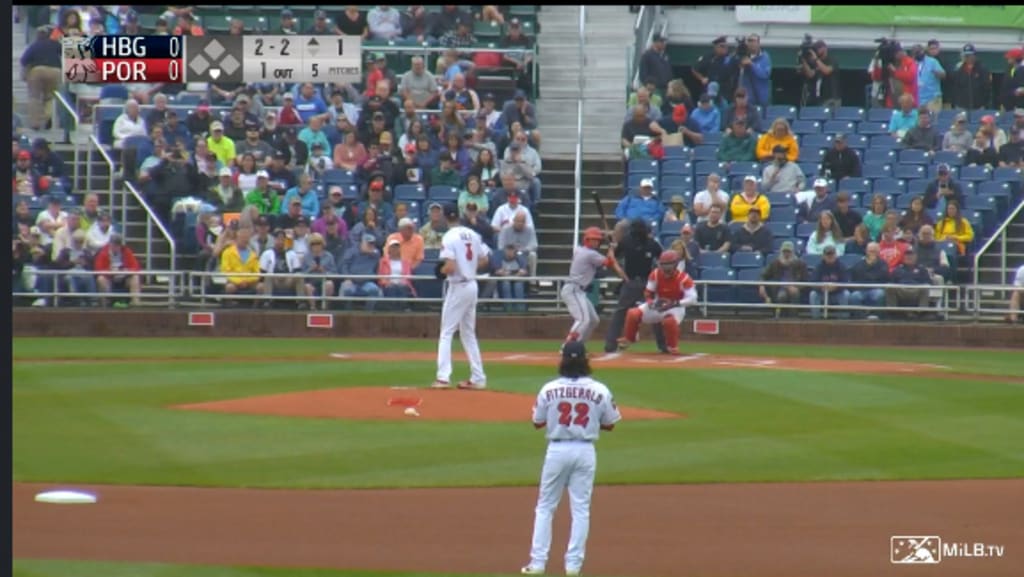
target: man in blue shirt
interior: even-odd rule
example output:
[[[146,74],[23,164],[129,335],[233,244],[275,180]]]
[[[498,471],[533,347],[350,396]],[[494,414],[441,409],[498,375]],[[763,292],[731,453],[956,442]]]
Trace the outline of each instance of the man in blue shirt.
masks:
[[[748,37],[746,44],[749,54],[740,59],[733,55],[730,59],[737,80],[734,85],[745,89],[748,95],[750,105],[766,107],[771,104],[771,77],[772,65],[770,55],[761,48],[759,35],[753,34]]]
[[[621,200],[616,209],[615,215],[618,220],[627,219],[631,221],[638,219],[648,223],[659,223],[665,209],[659,199],[654,195],[652,179],[642,179],[638,193],[629,193]]]
[[[918,101],[922,107],[926,107],[931,113],[938,113],[942,108],[943,99],[942,94],[942,81],[946,78],[946,73],[941,64],[937,59],[926,53],[922,46],[918,45],[913,48],[914,57],[918,62]]]
[[[720,112],[714,105],[709,94],[705,93],[700,96],[699,105],[692,113],[690,117],[698,126],[702,134],[706,134],[714,132],[719,132],[721,121]]]
[[[326,104],[316,91],[313,83],[304,83],[296,96],[294,100],[296,110],[303,122],[308,125],[312,117],[320,115],[329,115],[328,108]]]

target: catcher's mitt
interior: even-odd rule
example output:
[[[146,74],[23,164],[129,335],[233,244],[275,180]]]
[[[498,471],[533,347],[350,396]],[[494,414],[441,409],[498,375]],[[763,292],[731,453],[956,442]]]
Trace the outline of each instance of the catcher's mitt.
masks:
[[[655,309],[659,312],[664,312],[674,307],[676,302],[666,299],[659,299],[655,301]]]
[[[446,279],[446,275],[442,272],[445,262],[444,260],[439,260],[435,266],[434,271],[435,277],[440,280]]]

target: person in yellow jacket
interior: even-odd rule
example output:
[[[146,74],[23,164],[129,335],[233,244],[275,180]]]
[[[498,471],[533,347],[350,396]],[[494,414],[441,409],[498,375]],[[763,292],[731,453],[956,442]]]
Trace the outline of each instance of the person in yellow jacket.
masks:
[[[746,222],[750,211],[756,209],[760,212],[763,222],[768,220],[771,208],[768,198],[758,192],[758,184],[757,177],[753,175],[748,175],[744,178],[743,185],[743,191],[733,196],[730,204],[731,222]]]
[[[935,225],[935,236],[938,241],[950,240],[956,242],[960,256],[966,255],[966,246],[974,240],[974,233],[973,228],[968,220],[961,215],[961,210],[959,204],[955,201],[951,200],[946,203],[945,216]]]
[[[227,276],[227,283],[225,287],[225,292],[230,295],[239,294],[256,294],[260,289],[260,277],[259,256],[250,245],[252,230],[248,228],[241,228],[237,230],[235,242],[227,247],[221,255],[220,266],[220,272]],[[254,276],[249,276],[245,273],[252,273]]]
[[[797,162],[799,153],[797,139],[793,133],[787,120],[781,117],[774,120],[769,131],[764,134],[758,139],[756,151],[756,156],[759,161],[769,161],[773,159],[773,151],[776,146],[784,146],[787,151],[787,157],[790,162]]]

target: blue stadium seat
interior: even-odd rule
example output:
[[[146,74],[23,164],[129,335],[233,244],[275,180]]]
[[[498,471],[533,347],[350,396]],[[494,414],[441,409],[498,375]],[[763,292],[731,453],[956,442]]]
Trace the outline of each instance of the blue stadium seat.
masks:
[[[669,221],[663,220],[661,224],[660,234],[665,235],[679,236],[681,230],[684,224],[682,221]]]
[[[693,161],[706,161],[717,160],[718,145],[701,145],[693,148]]]
[[[204,97],[205,96],[195,93],[184,92],[177,95],[176,104],[183,106],[192,107],[197,106]]]
[[[923,178],[927,176],[927,173],[924,165],[916,164],[905,164],[901,163],[896,165],[893,170],[893,176],[897,178],[909,180],[912,179]]]
[[[965,209],[976,211],[990,211],[995,215],[997,210],[996,199],[993,197],[989,197],[978,195],[972,195],[965,198]]]
[[[797,110],[795,107],[784,105],[773,105],[768,107],[763,117],[765,126],[763,127],[767,130],[771,123],[778,118],[783,118],[790,122],[792,122],[797,116]]]
[[[394,199],[397,201],[419,201],[421,202],[426,200],[426,190],[422,185],[414,184],[402,184],[396,186],[394,190]]]
[[[909,209],[912,201],[916,195],[908,194],[904,194],[896,197],[894,204],[894,208],[900,210],[905,210]]]
[[[660,173],[663,178],[668,175],[675,175],[690,176],[693,172],[693,168],[692,164],[682,159],[663,159],[660,164]]]
[[[635,174],[656,175],[659,173],[659,166],[657,160],[645,159],[638,159],[636,160],[630,160],[628,166],[628,172],[631,176]]]
[[[978,182],[992,180],[992,170],[984,166],[979,166],[965,166],[960,169],[959,179],[963,181],[974,181]]]
[[[935,126],[941,130],[945,131],[954,123],[956,116],[962,111],[957,109],[944,109],[939,112]]]
[[[705,176],[712,173],[717,173],[720,175],[725,175],[727,171],[727,165],[724,163],[719,163],[718,161],[706,160],[698,161],[694,164],[694,175],[698,177],[703,175]]]
[[[862,166],[862,174],[864,178],[872,179],[887,178],[892,176],[892,169],[890,165],[886,164],[876,164],[869,161]]]
[[[853,194],[858,194],[862,195],[871,191],[871,180],[857,177],[847,177],[840,181],[838,188],[839,191],[844,191]]]
[[[871,136],[869,144],[870,148],[880,148],[892,150],[898,149],[902,147],[900,141],[895,137],[890,134],[887,133],[883,134],[877,134]]]
[[[999,111],[990,109],[986,110],[972,110],[968,112],[969,123],[973,125],[979,124],[981,122],[981,118],[987,115],[997,116],[997,120],[1000,115]]]
[[[101,87],[98,99],[110,103],[117,101],[123,102],[129,99],[130,94],[125,84],[106,84]]]
[[[865,151],[863,158],[863,164],[882,165],[893,165],[897,160],[897,155],[895,151],[890,149],[876,149],[870,148]]]
[[[799,110],[798,117],[801,120],[805,120],[823,122],[832,119],[832,110],[826,107],[810,106],[806,106]]]
[[[714,268],[710,269],[701,269],[701,281],[720,281],[728,284],[714,285],[709,285],[705,287],[707,298],[707,302],[722,303],[727,303],[735,301],[734,283],[736,279],[736,272],[729,268]]]
[[[693,178],[689,176],[675,175],[666,175],[661,179],[660,188],[661,193],[665,195],[676,194],[687,194],[692,193],[694,189]]]
[[[764,172],[759,162],[735,162],[730,165],[729,176],[741,176],[752,175],[759,176]]]
[[[658,239],[660,243],[663,247],[667,247],[679,237],[678,231],[674,232],[665,233],[663,232],[659,234]]]
[[[698,261],[699,266],[703,270],[711,268],[729,268],[729,253],[721,252],[713,252],[705,251],[700,253]]]
[[[799,209],[795,207],[782,207],[778,209],[772,209],[769,217],[772,222],[796,224],[798,217]]]
[[[940,163],[944,163],[949,165],[958,167],[963,165],[964,157],[963,153],[952,151],[937,151],[934,155],[932,162],[937,164]]]
[[[928,185],[930,184],[931,180],[927,178],[910,179],[907,183],[906,193],[910,196],[923,195]]]
[[[795,202],[793,195],[789,193],[774,193],[770,192],[765,194],[768,199],[772,209],[793,206]]]
[[[799,168],[806,178],[813,178],[819,174],[821,166],[820,160],[802,161],[797,163]]]
[[[796,135],[813,134],[821,133],[821,122],[810,120],[796,120],[792,122],[792,130]]]
[[[851,135],[847,135],[847,146],[854,149],[868,149],[870,142],[870,136],[863,134],[853,134]]]
[[[766,223],[766,225],[772,233],[774,238],[790,238],[794,236],[795,227],[793,223],[787,222],[780,222],[770,221]]]
[[[907,149],[899,152],[899,162],[902,164],[911,164],[926,165],[931,163],[933,155],[926,151],[914,149]]]
[[[436,248],[424,248],[424,261],[430,261],[435,263],[439,258],[440,249]]]
[[[998,167],[993,170],[992,176],[992,180],[999,182],[1017,183],[1018,188],[1020,187],[1020,183],[1024,180],[1024,172],[1020,168],[1008,167]]]
[[[800,147],[801,151],[805,148],[816,149],[827,149],[832,147],[833,134],[827,133],[827,130],[825,134],[808,134],[803,136],[800,140]],[[802,151],[800,156],[803,157]]]
[[[828,149],[814,146],[803,145],[799,147],[798,157],[801,162],[815,162],[820,163]]]
[[[765,266],[764,256],[759,252],[752,251],[738,251],[731,256],[731,265],[733,269],[755,268],[759,270]]]
[[[627,190],[633,190],[639,188],[641,181],[647,179],[652,180],[656,190],[658,189],[659,180],[656,173],[631,173],[627,176]]]
[[[844,268],[850,269],[858,263],[864,258],[862,255],[850,254],[845,254],[838,259]]]
[[[794,237],[789,238],[775,237],[773,240],[773,253],[777,254],[780,250],[782,243],[788,241],[793,242],[796,254],[802,254],[804,244],[801,239]]]
[[[841,121],[859,122],[865,119],[865,110],[861,108],[849,106],[843,106],[835,110],[833,114],[834,120]]]
[[[346,185],[353,184],[356,180],[355,176],[353,172],[341,169],[331,169],[324,172],[322,180],[326,186],[339,185]]]
[[[873,194],[881,194],[894,197],[905,193],[906,189],[906,183],[902,180],[891,178],[881,178],[883,179],[878,179],[873,182],[872,191]]]
[[[872,108],[868,110],[867,120],[874,123],[884,122],[887,123],[891,120],[893,112],[891,109],[881,108]]]
[[[803,254],[802,259],[805,263],[809,269],[813,269],[817,268],[820,264],[822,259],[822,255],[812,254]]]
[[[729,191],[738,193],[738,192],[742,191],[743,187],[744,176],[735,175],[728,178],[728,182],[729,186],[727,187],[723,185],[722,189],[723,188]]]
[[[434,279],[424,279],[422,280],[414,280],[413,282],[418,298],[442,298],[442,281]],[[436,263],[425,260],[412,271],[414,276],[433,276]]]
[[[703,135],[702,144],[716,146],[720,145],[723,137],[723,133],[719,132],[711,132],[709,133],[704,133]]]
[[[693,191],[701,191],[707,189],[707,180],[710,175],[700,175],[694,182]],[[730,185],[730,179],[727,177],[722,177],[720,184],[721,191],[729,192],[733,190]]]
[[[689,160],[690,156],[690,151],[688,148],[680,146],[670,146],[664,148],[664,160],[677,159]]]
[[[799,238],[804,239],[808,238],[815,230],[817,225],[815,222],[805,222],[797,225],[796,230],[795,236]]]
[[[435,186],[431,186],[428,192],[428,199],[432,201],[441,202],[453,202],[457,201],[459,194],[459,190],[454,187],[439,185]]]
[[[851,134],[857,132],[857,123],[855,122],[839,120],[831,120],[824,123],[821,130],[826,134],[833,135],[841,133],[846,134]]]
[[[976,195],[984,197],[1005,197],[1009,198],[1013,194],[1011,183],[994,180],[993,181],[979,182],[976,188]]]
[[[735,301],[741,303],[763,303],[758,290],[758,285],[750,284],[738,284],[735,288]],[[755,268],[745,268],[736,270],[736,280],[739,282],[748,282],[753,283],[761,280],[762,270]]]

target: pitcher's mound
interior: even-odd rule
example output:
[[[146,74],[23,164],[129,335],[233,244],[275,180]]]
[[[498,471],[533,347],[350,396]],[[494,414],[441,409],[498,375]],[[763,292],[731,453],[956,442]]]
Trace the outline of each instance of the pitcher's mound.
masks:
[[[487,390],[473,391],[380,387],[358,387],[298,392],[174,406],[178,409],[243,414],[320,418],[408,420],[418,419],[448,421],[483,422],[523,422],[531,419],[534,396],[523,394]],[[685,418],[680,414],[618,405],[625,420],[666,419]],[[407,416],[404,410],[414,406],[420,416]]]

